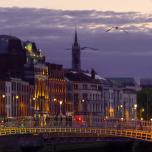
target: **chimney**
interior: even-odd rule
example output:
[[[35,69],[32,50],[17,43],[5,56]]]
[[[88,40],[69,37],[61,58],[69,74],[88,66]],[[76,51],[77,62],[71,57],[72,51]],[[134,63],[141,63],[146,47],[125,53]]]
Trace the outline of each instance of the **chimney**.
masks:
[[[94,79],[95,79],[95,75],[96,73],[94,69],[92,69],[91,72],[91,78]]]

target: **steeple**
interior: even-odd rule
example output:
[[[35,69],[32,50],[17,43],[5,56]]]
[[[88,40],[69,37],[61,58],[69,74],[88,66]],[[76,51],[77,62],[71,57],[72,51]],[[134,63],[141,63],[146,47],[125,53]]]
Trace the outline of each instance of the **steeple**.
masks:
[[[74,46],[78,46],[78,42],[77,33],[77,28],[75,26],[75,35],[74,42]]]
[[[81,67],[80,54],[80,46],[78,42],[77,30],[75,26],[75,28],[74,43],[73,42],[72,49],[72,69],[76,71],[80,71]]]

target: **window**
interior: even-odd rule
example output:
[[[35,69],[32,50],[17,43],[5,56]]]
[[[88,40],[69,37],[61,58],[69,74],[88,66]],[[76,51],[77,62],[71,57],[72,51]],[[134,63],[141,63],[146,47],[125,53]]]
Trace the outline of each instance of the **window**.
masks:
[[[74,89],[78,89],[78,85],[76,84],[74,84]]]
[[[84,90],[88,89],[88,85],[87,84],[83,84],[83,88]]]
[[[88,98],[88,94],[87,93],[83,93],[82,95],[84,100],[87,100]]]
[[[78,101],[78,94],[74,94],[74,101]]]
[[[91,85],[91,89],[93,90],[97,90],[97,85]]]

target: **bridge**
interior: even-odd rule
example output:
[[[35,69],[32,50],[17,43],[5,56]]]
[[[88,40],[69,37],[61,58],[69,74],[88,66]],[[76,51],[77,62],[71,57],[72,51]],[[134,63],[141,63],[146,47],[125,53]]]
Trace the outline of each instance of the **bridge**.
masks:
[[[104,121],[104,122],[97,126],[91,127],[74,125],[72,126],[57,126],[37,127],[1,127],[0,130],[0,136],[15,135],[23,135],[30,134],[35,136],[38,135],[42,135],[44,138],[53,137],[91,137],[89,138],[94,137],[98,138],[103,137],[122,137],[140,140],[152,142],[152,133],[151,128],[152,130],[152,124],[151,122],[141,121],[123,121],[119,122],[113,121]]]

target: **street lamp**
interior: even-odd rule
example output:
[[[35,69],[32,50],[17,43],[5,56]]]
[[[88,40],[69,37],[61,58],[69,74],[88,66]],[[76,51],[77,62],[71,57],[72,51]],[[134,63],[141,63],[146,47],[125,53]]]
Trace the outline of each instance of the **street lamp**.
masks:
[[[17,94],[15,97],[15,104],[16,108],[15,106],[16,110],[16,117],[18,117],[18,110],[19,112],[18,106],[18,102],[17,104],[19,97]],[[18,122],[17,121],[17,123],[18,123]]]
[[[5,98],[7,96],[4,94],[3,93],[2,98]]]
[[[136,120],[137,118],[137,110],[136,112],[137,108],[137,104],[134,104],[133,108],[134,114],[133,118],[134,117]]]
[[[18,99],[19,99],[19,96],[17,94],[15,98]]]
[[[61,101],[59,102],[60,106],[60,115],[62,115],[61,107],[63,103],[63,101]]]
[[[141,108],[139,111],[139,118],[141,119],[142,118],[143,120],[143,114],[145,110],[143,109],[145,108]]]
[[[137,107],[137,104],[134,104],[134,108],[136,111]]]
[[[124,117],[123,116],[123,106],[122,103],[119,107],[118,105],[119,111],[119,117],[118,118]]]
[[[4,107],[4,117],[5,115],[6,114],[8,114],[6,112],[7,108],[6,110],[6,105],[5,101],[6,95],[4,93],[2,96],[3,100],[1,101],[4,103],[2,103]]]
[[[86,102],[84,101],[86,100],[82,99],[82,103]]]
[[[53,101],[57,101],[56,97],[55,99],[54,97]]]
[[[53,98],[52,110],[54,114],[57,114],[57,105],[58,107],[57,102],[57,98]]]

